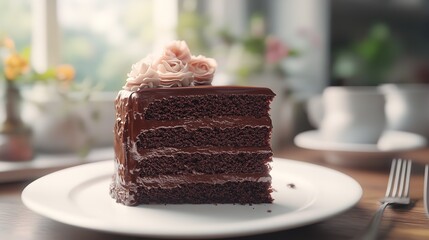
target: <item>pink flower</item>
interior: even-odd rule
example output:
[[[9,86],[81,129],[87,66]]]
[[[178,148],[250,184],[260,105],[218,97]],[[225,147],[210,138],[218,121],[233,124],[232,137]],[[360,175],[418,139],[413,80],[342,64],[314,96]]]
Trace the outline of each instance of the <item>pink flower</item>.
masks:
[[[134,64],[133,63],[130,73],[127,74],[128,78],[127,78],[125,86],[123,88],[127,90],[135,91],[141,88],[154,88],[160,86],[160,81],[158,77],[158,73],[152,68],[150,58],[145,58]]]
[[[158,65],[164,60],[178,59],[184,63],[184,64],[188,63],[189,60],[191,60],[191,53],[189,48],[185,41],[173,41],[166,46],[162,54],[154,63],[154,67],[157,68]]]
[[[275,64],[277,63],[284,58],[288,56],[289,50],[286,45],[285,45],[277,38],[272,36],[268,36],[266,40],[266,45],[265,58],[268,64]]]
[[[193,74],[189,71],[187,63],[186,65],[180,60],[176,58],[171,58],[173,59],[163,60],[158,64],[157,68],[160,81],[160,85],[163,87],[183,87],[190,86],[193,80]]]
[[[201,55],[197,56],[198,57],[192,56],[192,57],[188,64],[189,64],[189,69],[194,75],[194,85],[210,85],[213,79],[214,74],[217,66],[217,64],[215,60],[211,58],[207,58]]]
[[[132,91],[137,91],[143,88],[168,87],[185,87],[193,85],[210,85],[213,79],[214,74],[216,70],[217,64],[215,60],[211,58],[207,58],[202,56],[193,57],[185,41],[174,41],[167,45],[162,54],[162,55],[155,59],[151,58],[150,56],[141,60],[133,65],[123,88]]]

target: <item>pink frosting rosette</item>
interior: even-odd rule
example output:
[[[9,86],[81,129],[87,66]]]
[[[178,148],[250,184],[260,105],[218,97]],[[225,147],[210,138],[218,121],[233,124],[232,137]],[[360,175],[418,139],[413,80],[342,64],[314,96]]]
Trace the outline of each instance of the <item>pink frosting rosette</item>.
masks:
[[[195,85],[210,85],[212,81],[217,65],[216,61],[212,58],[208,58],[201,56],[193,57],[185,41],[174,41],[167,45],[162,54],[154,62],[151,56],[147,57],[132,65],[131,71],[128,75],[124,89],[132,91],[137,91],[143,88],[170,87],[185,87]]]
[[[189,48],[185,41],[173,41],[166,46],[162,54],[154,63],[155,68],[164,60],[168,60],[176,58],[183,62],[184,63],[186,63],[191,60],[191,53]]]
[[[176,58],[170,58],[172,59],[162,60],[157,68],[160,81],[160,85],[163,87],[183,87],[190,86],[193,80],[193,74],[189,71],[187,63],[186,65],[180,60]]]
[[[125,86],[123,88],[127,90],[135,91],[141,88],[154,88],[160,86],[160,80],[158,74],[156,70],[152,68],[151,63],[151,57],[147,57],[132,65],[130,73],[127,74],[127,78]]]
[[[210,85],[213,79],[217,64],[215,60],[211,58],[207,58],[204,56],[200,55],[196,57],[192,55],[192,57],[188,64],[189,66],[189,70],[193,73],[194,77],[194,85]]]

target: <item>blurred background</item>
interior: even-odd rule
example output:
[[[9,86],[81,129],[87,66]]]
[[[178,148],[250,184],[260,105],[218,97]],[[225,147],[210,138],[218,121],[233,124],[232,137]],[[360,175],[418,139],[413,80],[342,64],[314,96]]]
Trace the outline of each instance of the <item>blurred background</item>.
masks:
[[[79,135],[54,147],[49,143],[37,147],[43,150],[67,149],[67,146],[74,145],[73,150],[81,149],[90,144],[94,146],[108,146],[114,118],[111,105],[115,93],[123,86],[131,65],[151,52],[158,51],[169,41],[175,39],[186,40],[193,54],[214,57],[219,65],[213,85],[235,84],[267,86],[275,90],[278,96],[272,113],[275,120],[275,144],[280,145],[290,143],[296,133],[311,128],[305,108],[307,100],[321,93],[326,86],[339,85],[366,85],[375,86],[385,83],[429,83],[429,1],[419,0],[261,0],[124,0],[2,0],[0,4],[0,36],[12,39],[17,52],[27,56],[29,64],[36,74],[28,81],[20,85],[23,92],[30,91],[30,97],[24,93],[24,100],[36,102],[48,95],[45,89],[41,91],[37,79],[55,78],[49,72],[51,68],[63,64],[71,65],[74,84],[82,86],[67,89],[71,92],[97,92],[96,96],[83,96],[85,100],[98,101],[98,105],[80,104],[86,107],[93,106],[77,123],[62,123],[75,126],[67,135],[71,136],[79,131],[88,134],[88,129],[93,129],[89,140]],[[54,126],[47,120],[34,124],[38,114],[27,109],[25,119],[31,119],[28,124],[33,123],[33,132],[40,136],[37,145],[47,138],[37,130],[41,125]],[[86,112],[80,106],[75,109],[68,104],[70,116]],[[90,121],[96,121],[99,128],[94,128]],[[64,109],[52,106],[47,108]],[[6,55],[2,49],[2,58]],[[97,137],[102,132],[103,137]]]

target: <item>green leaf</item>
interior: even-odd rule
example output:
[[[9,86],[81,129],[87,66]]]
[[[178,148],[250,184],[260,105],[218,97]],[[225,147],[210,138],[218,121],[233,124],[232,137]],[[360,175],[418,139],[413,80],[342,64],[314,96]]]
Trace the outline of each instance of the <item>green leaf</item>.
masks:
[[[264,54],[265,50],[265,38],[253,37],[244,40],[243,44],[246,50],[250,51],[249,52],[257,54],[262,56]]]
[[[288,53],[288,57],[296,57],[300,56],[300,52],[298,50],[294,49],[290,49]]]
[[[43,73],[37,73],[34,75],[35,81],[45,81],[54,79],[56,76],[56,72],[54,68],[50,68]]]
[[[23,58],[29,62],[30,61],[31,53],[31,47],[29,46],[25,47],[20,53],[20,54]]]

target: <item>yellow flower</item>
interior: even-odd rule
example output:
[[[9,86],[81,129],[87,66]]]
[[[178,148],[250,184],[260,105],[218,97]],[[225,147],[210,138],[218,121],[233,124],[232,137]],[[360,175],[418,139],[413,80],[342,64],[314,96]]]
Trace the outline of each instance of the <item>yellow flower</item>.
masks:
[[[21,71],[17,68],[9,67],[5,67],[5,75],[6,79],[12,81],[16,79],[21,73]]]
[[[66,82],[69,82],[74,79],[75,75],[75,70],[73,66],[68,64],[65,64],[57,66],[56,71],[56,76],[58,80]]]
[[[22,57],[18,54],[17,53],[13,53],[6,57],[5,61],[5,65],[8,66],[13,67],[17,67],[23,69],[23,70],[27,68],[28,67],[28,63],[27,60]]]
[[[5,75],[8,80],[14,80],[22,74],[28,69],[28,61],[16,53],[11,53],[13,54],[8,55],[5,60],[4,63],[5,70]]]
[[[1,46],[2,46],[10,50],[11,50],[15,49],[15,45],[14,41],[10,38],[8,37],[4,37],[1,42],[0,45]]]

